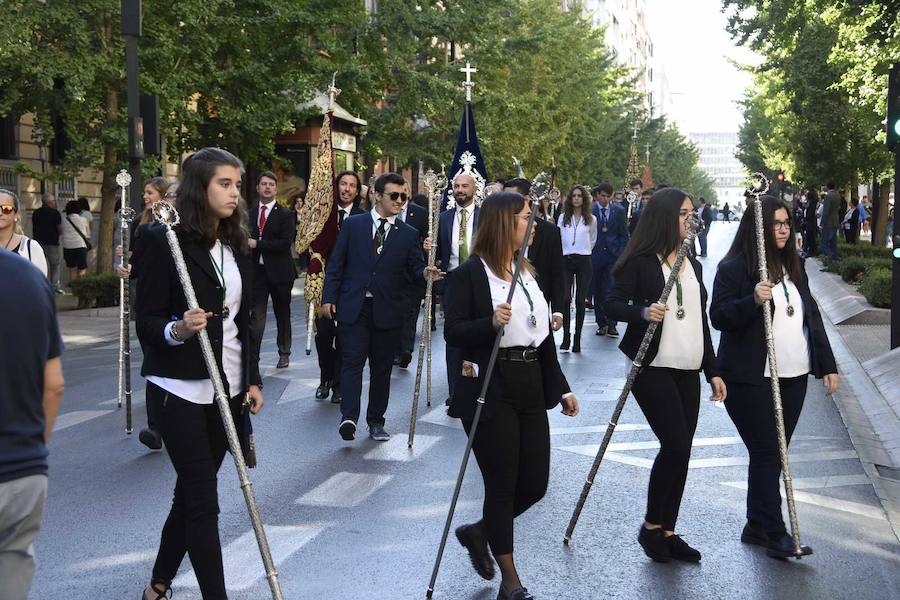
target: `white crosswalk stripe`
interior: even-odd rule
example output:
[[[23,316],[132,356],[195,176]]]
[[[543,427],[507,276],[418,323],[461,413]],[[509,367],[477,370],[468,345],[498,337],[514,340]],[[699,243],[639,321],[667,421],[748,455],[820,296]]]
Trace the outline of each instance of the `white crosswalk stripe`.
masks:
[[[68,428],[114,412],[113,410],[81,410],[60,414],[57,418],[53,431],[57,432]]]
[[[392,479],[393,475],[382,475],[366,473],[341,472],[334,475],[296,500],[296,504],[346,508],[356,506]]]

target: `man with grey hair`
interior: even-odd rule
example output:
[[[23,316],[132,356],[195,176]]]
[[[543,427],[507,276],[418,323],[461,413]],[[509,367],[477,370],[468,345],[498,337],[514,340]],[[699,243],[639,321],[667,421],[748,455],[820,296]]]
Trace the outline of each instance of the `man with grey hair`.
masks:
[[[53,288],[57,293],[61,293],[59,278],[59,271],[61,256],[59,239],[62,219],[57,207],[57,202],[55,196],[49,193],[43,193],[41,200],[42,206],[32,213],[32,236],[40,245],[44,251],[48,268],[48,278]]]

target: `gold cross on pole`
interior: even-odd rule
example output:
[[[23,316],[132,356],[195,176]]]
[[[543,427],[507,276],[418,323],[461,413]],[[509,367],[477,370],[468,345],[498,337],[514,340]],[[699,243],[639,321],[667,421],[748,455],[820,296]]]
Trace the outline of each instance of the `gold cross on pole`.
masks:
[[[466,101],[471,102],[472,90],[474,83],[471,78],[472,74],[477,72],[477,69],[471,67],[470,63],[468,61],[465,67],[458,70],[466,74],[466,80],[463,84],[466,90]]]
[[[328,99],[328,110],[333,110],[336,98],[341,92],[342,90],[336,87],[336,78],[337,72],[334,72],[331,84],[327,91]]]

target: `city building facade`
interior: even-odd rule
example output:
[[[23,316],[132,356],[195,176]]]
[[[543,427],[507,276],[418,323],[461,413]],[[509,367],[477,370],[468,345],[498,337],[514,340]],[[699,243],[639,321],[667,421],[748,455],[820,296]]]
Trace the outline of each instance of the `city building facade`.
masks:
[[[719,207],[723,206],[726,201],[733,210],[743,207],[743,196],[745,189],[746,172],[742,164],[736,157],[738,142],[738,132],[698,132],[687,135],[699,152],[699,166],[713,181]]]

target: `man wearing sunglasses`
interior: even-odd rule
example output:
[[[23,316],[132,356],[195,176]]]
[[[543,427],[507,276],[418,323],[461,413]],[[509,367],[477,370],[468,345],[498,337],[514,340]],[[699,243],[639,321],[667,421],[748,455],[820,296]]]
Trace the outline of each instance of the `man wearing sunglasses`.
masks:
[[[398,173],[386,173],[375,181],[375,206],[369,213],[346,217],[327,265],[320,316],[337,320],[341,355],[341,421],[338,432],[346,442],[355,439],[360,408],[363,368],[368,360],[370,373],[369,400],[366,417],[370,438],[376,441],[389,441],[390,435],[386,432],[384,415],[388,406],[390,379],[394,356],[404,319],[404,294],[410,281],[424,287],[426,275],[439,280],[439,271],[426,268],[417,230],[397,218],[406,200],[405,181]]]

